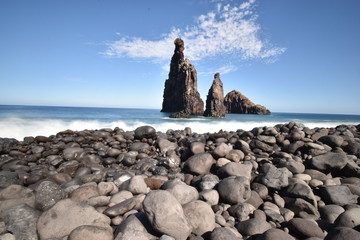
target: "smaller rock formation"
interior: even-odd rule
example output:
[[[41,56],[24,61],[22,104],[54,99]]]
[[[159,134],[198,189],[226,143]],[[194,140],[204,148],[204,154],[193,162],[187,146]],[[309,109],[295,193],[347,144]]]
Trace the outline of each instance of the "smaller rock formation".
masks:
[[[214,75],[214,79],[211,88],[210,88],[207,96],[206,105],[206,109],[204,113],[204,116],[208,117],[212,117],[219,118],[225,117],[226,111],[226,109],[224,103],[224,97],[223,84],[220,78],[220,75],[221,74],[217,73]]]
[[[253,114],[266,115],[271,114],[271,112],[265,107],[261,105],[257,104],[255,104],[246,97],[239,92],[235,90],[234,90],[230,92],[225,96],[224,103],[228,114],[229,113],[249,114]]]

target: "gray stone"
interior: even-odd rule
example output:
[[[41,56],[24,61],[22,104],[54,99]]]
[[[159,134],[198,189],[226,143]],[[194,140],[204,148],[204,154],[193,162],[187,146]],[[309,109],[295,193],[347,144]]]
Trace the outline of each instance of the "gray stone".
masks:
[[[193,233],[199,236],[203,235],[204,233],[211,232],[215,227],[215,215],[211,207],[206,203],[202,201],[198,200],[185,204],[183,207],[184,213],[188,221],[192,228],[192,233]]]
[[[65,193],[64,189],[60,188],[57,184],[50,181],[44,181],[40,183],[36,189],[36,193],[35,198],[37,208],[38,208],[43,211],[47,210],[57,203],[59,201],[65,198],[66,198],[67,194]]]
[[[337,219],[335,221],[334,225],[338,227],[346,227],[353,228],[360,225],[360,208],[352,208],[348,210],[347,210],[339,215]]]
[[[268,230],[272,228],[270,224],[265,220],[261,218],[256,217],[251,219],[237,223],[235,226],[238,230],[243,236],[250,236],[258,234],[261,234]]]
[[[219,182],[220,181],[218,176],[213,174],[206,174],[202,176],[201,181],[199,184],[199,189],[200,191],[212,189],[216,186]]]
[[[203,190],[203,191],[199,193],[199,199],[203,200],[204,201],[210,205],[213,206],[213,205],[217,205],[219,202],[219,194],[216,190],[210,189],[206,190]]]
[[[146,184],[144,180],[143,176],[139,175],[135,175],[137,176],[133,176],[129,181],[127,185],[126,190],[130,191],[131,193],[135,195],[138,194],[144,194],[148,192],[149,190],[149,189]]]
[[[220,143],[214,150],[214,154],[218,157],[224,157],[232,150],[232,146],[225,143]]]
[[[313,221],[301,218],[293,218],[289,223],[289,228],[291,233],[301,238],[316,237],[323,239],[325,235],[324,233],[318,225],[314,222]]]
[[[343,137],[336,135],[326,135],[328,136],[323,136],[318,139],[321,142],[331,147],[332,148],[341,147],[344,141]]]
[[[360,232],[357,231],[351,228],[343,227],[338,227],[329,231],[329,232],[325,238],[323,239],[326,240],[351,240],[360,239]]]
[[[218,184],[218,191],[221,199],[226,203],[233,204],[242,203],[249,199],[251,195],[250,183],[249,179],[239,176],[241,177],[236,177],[232,176],[224,179]]]
[[[201,142],[192,142],[190,146],[190,149],[194,155],[195,154],[204,153],[205,151],[205,144]]]
[[[137,139],[148,138],[155,138],[156,136],[156,130],[151,126],[142,126],[135,129],[135,133],[134,137]]]
[[[131,144],[129,148],[130,151],[141,152],[145,152],[151,149],[150,145],[148,143],[140,142],[135,142]]]
[[[0,235],[0,240],[16,240],[15,236],[14,235],[9,233],[4,233],[6,234]]]
[[[224,157],[234,162],[238,162],[244,159],[245,155],[244,154],[241,150],[235,149],[232,150]]]
[[[164,190],[152,190],[146,197],[143,203],[143,207],[149,221],[154,229],[160,232],[168,235],[180,240],[185,240],[190,234],[192,230],[188,222],[185,217],[183,209],[180,204],[172,194]]]
[[[18,185],[11,185],[6,188],[0,191],[0,219],[3,215],[5,210],[6,210],[17,205],[24,204],[26,204],[31,207],[35,208],[35,194],[31,189]]]
[[[241,235],[237,230],[229,228],[230,227],[217,227],[211,232],[210,236],[210,240],[239,240],[243,239]]]
[[[162,154],[166,154],[169,150],[174,150],[178,147],[177,143],[171,142],[169,140],[161,138],[159,138],[157,142],[159,147]]]
[[[249,219],[249,215],[253,213],[256,209],[255,207],[248,203],[240,203],[235,205],[234,205],[227,209],[227,210],[230,214],[230,215],[234,217],[240,221],[248,220]]]
[[[225,178],[231,176],[242,176],[248,178],[250,181],[251,177],[251,174],[253,166],[251,163],[242,163],[230,162],[220,168],[217,173],[219,177]]]
[[[279,229],[273,228],[274,229],[270,229],[265,232],[255,239],[258,240],[296,240],[292,236],[285,232]]]
[[[339,153],[329,152],[324,154],[316,156],[309,160],[309,162],[312,166],[314,168],[322,172],[327,173],[331,172],[338,171],[345,167],[347,163],[347,159],[346,155]]]
[[[343,207],[337,205],[331,204],[327,205],[326,205],[319,208],[321,216],[321,218],[330,223],[331,224],[333,224],[340,214],[344,212],[345,211]]]
[[[103,213],[108,216],[113,217],[120,215],[122,215],[127,212],[133,209],[139,204],[140,204],[141,198],[137,197],[132,197],[110,207],[106,209]]]
[[[350,190],[347,186],[341,185],[339,186],[325,186],[321,188],[320,194],[323,201],[328,204],[333,204],[337,205],[342,206],[350,204],[356,204],[357,202],[357,196],[352,194]]]
[[[276,168],[276,167],[272,165],[268,165],[270,166],[268,170],[265,175],[261,178],[262,183],[268,187],[273,188],[277,190],[281,190],[283,188],[288,186],[289,184],[288,178],[292,176],[292,173],[286,168]]]
[[[308,201],[316,207],[317,207],[317,201],[313,192],[309,185],[308,185],[304,182],[300,180],[296,182],[291,184],[284,189],[283,194],[283,196],[288,197],[292,197],[297,198],[299,197],[304,199]]]
[[[13,207],[6,210],[4,214],[4,221],[6,224],[7,230],[13,234],[18,239],[37,240],[38,238],[37,234],[36,225],[38,219],[41,213],[25,204],[21,204]]]
[[[38,220],[37,225],[37,230],[40,237],[42,239],[61,238],[68,235],[76,228],[83,225],[87,225],[103,227],[108,228],[110,227],[110,219],[106,216],[98,212],[92,207],[78,202],[70,199],[66,199],[58,201],[52,208],[42,213]]]
[[[111,228],[107,228],[96,226],[83,225],[76,228],[71,232],[68,238],[68,240],[80,240],[84,239],[89,240],[100,240],[98,239],[105,240],[113,240],[113,236]]]
[[[196,200],[199,198],[199,194],[196,188],[193,187],[185,184],[180,184],[182,183],[178,184],[166,189],[166,191],[169,191],[178,201],[181,205],[183,205]]]
[[[146,217],[145,213],[139,212],[140,213],[133,214],[129,216],[123,221],[121,223],[117,228],[115,232],[116,237],[115,240],[153,240],[157,239],[155,236],[149,233],[153,229],[150,229],[151,227],[150,223]]]
[[[63,155],[64,159],[68,161],[73,160],[77,160],[81,158],[85,152],[83,148],[77,147],[71,147],[63,150]]]
[[[15,184],[19,184],[18,174],[14,172],[6,171],[0,171],[0,188],[5,188],[11,185]]]
[[[212,165],[216,162],[210,153],[200,153],[193,156],[186,160],[185,165],[184,167],[187,168],[188,171],[194,174],[198,174],[199,175],[209,173],[210,170]]]
[[[285,167],[291,172],[294,174],[304,173],[303,172],[305,171],[305,167],[303,163],[298,161],[296,161],[292,159],[281,159],[277,165],[277,167],[282,168],[280,167]]]

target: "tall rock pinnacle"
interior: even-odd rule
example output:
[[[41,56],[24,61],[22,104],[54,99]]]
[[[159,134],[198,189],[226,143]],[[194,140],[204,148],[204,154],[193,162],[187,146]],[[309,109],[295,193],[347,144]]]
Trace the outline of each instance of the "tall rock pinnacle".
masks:
[[[209,117],[225,117],[226,109],[224,103],[224,97],[223,84],[220,78],[220,75],[221,74],[217,73],[214,75],[214,79],[211,88],[210,88],[207,96],[206,105],[206,109],[204,113],[204,116]]]
[[[204,104],[197,89],[197,73],[195,67],[191,63],[189,59],[184,59],[184,41],[178,37],[174,42],[175,46],[174,53],[171,60],[169,76],[165,83],[162,108],[161,112],[167,112],[178,113],[171,116],[176,117],[182,117],[192,115],[202,115],[204,111]]]

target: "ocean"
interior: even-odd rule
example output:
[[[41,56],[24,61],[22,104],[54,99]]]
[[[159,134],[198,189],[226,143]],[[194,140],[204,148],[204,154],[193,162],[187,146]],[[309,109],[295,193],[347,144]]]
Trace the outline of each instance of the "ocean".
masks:
[[[268,126],[274,126],[280,123],[287,123],[291,121],[295,121],[301,123],[310,128],[321,127],[334,127],[343,124],[360,124],[360,115],[320,114],[294,113],[280,113],[276,112],[268,115],[227,114],[225,118],[219,119],[208,118],[199,116],[188,119],[172,119],[168,117],[170,113],[161,113],[159,109],[106,108],[76,107],[31,106],[0,105],[0,137],[14,138],[21,141],[25,136],[49,136],[68,129],[75,130],[113,128],[118,127],[124,130],[135,130],[138,126],[149,125],[153,126],[156,130],[165,132],[170,129],[177,130],[187,127],[191,128],[193,132],[201,133],[210,132],[218,132],[219,130],[234,131],[239,129],[250,130],[255,127]]]

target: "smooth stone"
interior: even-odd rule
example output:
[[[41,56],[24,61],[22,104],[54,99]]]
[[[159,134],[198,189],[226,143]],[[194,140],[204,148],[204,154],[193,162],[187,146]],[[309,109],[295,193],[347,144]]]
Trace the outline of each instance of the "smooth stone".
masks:
[[[0,190],[0,218],[1,218],[6,210],[12,207],[22,204],[26,204],[31,207],[35,209],[35,192],[32,190],[28,188],[18,185],[10,185],[4,189]]]
[[[261,198],[262,199],[266,199],[268,195],[268,188],[264,185],[260,183],[254,182],[251,185],[251,189],[257,192]]]
[[[261,198],[257,192],[252,190],[251,193],[251,194],[250,198],[245,202],[248,203],[255,207],[255,209],[259,208],[264,202],[262,198]]]
[[[243,160],[245,156],[245,155],[242,151],[237,149],[234,149],[230,151],[225,157],[225,158],[230,160],[234,162],[239,162]]]
[[[199,184],[199,189],[200,191],[213,189],[220,181],[218,176],[213,174],[206,174],[201,177],[201,182]]]
[[[343,207],[336,205],[332,204],[328,204],[330,205],[326,205],[319,208],[320,214],[321,214],[321,218],[330,223],[331,224],[333,224],[340,214],[344,212],[345,211]]]
[[[100,182],[97,187],[97,188],[99,195],[105,195],[103,196],[110,194],[114,189],[115,188],[116,188],[115,184],[111,182]]]
[[[281,159],[277,165],[278,168],[285,167],[291,172],[294,174],[299,174],[304,172],[305,171],[305,167],[303,163],[298,161],[296,161],[292,159]]]
[[[144,194],[150,191],[146,184],[144,180],[143,176],[139,175],[135,175],[137,176],[133,176],[129,181],[126,190],[130,191],[131,193],[135,195],[138,194]]]
[[[161,233],[166,234],[180,240],[186,240],[191,233],[192,229],[185,217],[183,209],[181,205],[171,193],[167,191],[163,190],[154,190],[148,193],[143,203],[143,207],[148,219],[150,222],[153,228]]]
[[[340,214],[336,220],[335,219],[334,225],[338,227],[347,227],[352,228],[356,227],[360,225],[360,208],[351,208]]]
[[[203,190],[203,191],[199,193],[199,199],[203,200],[204,201],[210,205],[213,206],[213,205],[217,205],[219,202],[219,194],[216,190],[210,189],[206,190]]]
[[[111,205],[112,203],[112,206],[116,204],[120,203],[125,200],[128,199],[132,198],[133,196],[134,195],[130,192],[126,190],[123,190],[111,196],[110,203]]]
[[[192,152],[195,156],[195,154],[204,153],[205,151],[205,144],[201,142],[192,142],[190,146],[191,153]]]
[[[287,233],[279,229],[273,228],[274,229],[270,229],[265,232],[255,239],[258,240],[294,240],[296,239]]]
[[[337,227],[331,230],[330,230],[326,237],[325,236],[324,240],[351,240],[360,239],[360,232],[355,230],[351,228],[345,227]]]
[[[4,221],[6,225],[7,230],[10,232],[18,239],[37,240],[38,238],[37,234],[36,225],[38,219],[41,213],[25,204],[21,204],[10,208],[5,211],[4,216]]]
[[[231,162],[222,167],[217,171],[217,175],[222,178],[225,178],[231,176],[241,176],[245,177],[250,180],[251,178],[251,174],[253,166],[251,163],[241,163]]]
[[[248,203],[241,203],[234,205],[227,209],[231,216],[235,217],[237,220],[242,221],[247,220],[249,219],[249,215],[253,213],[256,209],[255,207]]]
[[[188,169],[189,172],[199,175],[209,173],[210,170],[212,165],[216,162],[210,153],[200,153],[195,155],[194,155],[185,161],[185,163],[184,167]]]
[[[268,170],[265,174],[261,179],[262,183],[268,187],[278,190],[280,190],[285,187],[289,186],[289,182],[288,180],[292,175],[292,173],[286,168],[276,168],[275,166],[271,165],[270,165]]]
[[[261,218],[256,217],[245,221],[242,221],[236,224],[235,227],[237,228],[241,235],[246,236],[252,236],[257,234],[261,234],[268,230],[272,228],[270,224],[265,220]]]
[[[323,201],[328,204],[333,204],[337,205],[342,206],[350,204],[356,204],[357,202],[358,196],[355,195],[351,193],[350,189],[346,186],[342,185],[338,186],[325,186],[321,188],[320,195]]]
[[[65,198],[66,198],[67,194],[65,193],[64,189],[60,188],[57,184],[50,181],[44,181],[40,183],[36,189],[35,200],[37,208],[38,208],[43,211],[47,210],[57,203],[59,201]]]
[[[345,167],[347,163],[347,159],[346,155],[339,153],[329,152],[324,154],[316,156],[309,160],[310,165],[317,170],[326,173],[337,171],[338,171]]]
[[[246,178],[241,176],[237,177],[232,176],[224,179],[219,182],[218,187],[218,191],[221,199],[226,203],[233,204],[242,203],[249,199],[251,195],[250,183],[249,179]]]
[[[8,233],[4,233],[6,234],[0,235],[0,240],[16,240],[16,237],[12,234]]]
[[[135,208],[140,205],[143,199],[144,198],[140,195],[137,196],[139,197],[133,197],[125,200],[121,202],[106,209],[103,213],[108,216],[113,217],[120,215],[122,215],[127,212]]]
[[[11,185],[15,184],[19,184],[19,181],[18,174],[14,172],[8,171],[3,171],[5,170],[1,171],[0,172],[0,188],[5,188]]]
[[[193,233],[199,236],[203,235],[204,233],[211,232],[215,227],[215,215],[211,207],[206,203],[202,201],[198,200],[185,204],[183,207],[184,213],[189,223],[192,228],[192,233]]]
[[[114,148],[110,148],[109,150],[108,148],[107,155],[110,157],[116,157],[122,153],[123,152],[119,149]]]
[[[225,143],[220,143],[214,150],[214,154],[219,158],[221,157],[225,157],[232,149],[232,145],[229,145]]]
[[[290,232],[297,236],[301,238],[316,237],[323,239],[325,235],[324,233],[318,225],[314,222],[313,221],[301,218],[293,218],[293,219],[289,221],[289,226]]]
[[[96,207],[107,206],[110,202],[110,196],[94,196],[96,197],[92,197],[84,201],[84,203],[85,203],[91,206]]]
[[[183,205],[196,200],[199,198],[199,194],[196,188],[193,187],[185,184],[177,184],[165,190],[169,192],[178,200],[178,202],[182,205]]]
[[[217,227],[211,232],[210,236],[210,240],[239,240],[243,239],[240,233],[235,229],[233,229],[229,227]]]
[[[308,201],[316,207],[317,207],[317,202],[314,194],[312,190],[309,185],[308,185],[304,182],[301,180],[291,184],[285,188],[282,194],[284,197],[303,198],[303,199]]]
[[[83,225],[76,228],[71,232],[68,238],[68,240],[84,240],[82,239],[90,240],[100,240],[98,239],[105,240],[113,240],[113,236],[112,232],[110,228],[107,228],[96,226]]]
[[[76,159],[79,159],[83,154],[85,152],[83,148],[77,147],[71,147],[63,150],[63,155],[64,159],[68,161]]]
[[[117,228],[115,232],[115,236],[116,236],[115,240],[128,240],[132,239],[137,240],[153,240],[157,239],[155,236],[148,232],[152,232],[151,225],[147,218],[145,213],[140,212],[128,216]]]
[[[322,136],[317,140],[331,147],[332,148],[341,147],[344,141],[343,137],[336,135],[329,135],[325,136]]]
[[[135,152],[141,152],[139,153],[145,152],[151,149],[150,145],[148,143],[140,142],[135,142],[130,145],[129,150]]]
[[[85,185],[87,186],[82,186],[74,190],[71,194],[71,195],[70,199],[81,202],[86,200],[90,198],[95,196],[99,196],[98,190],[96,185]]]
[[[135,132],[134,136],[135,138],[140,140],[144,138],[155,138],[156,136],[156,130],[151,126],[142,126],[135,129]]]
[[[157,141],[157,143],[159,147],[160,151],[162,154],[166,154],[169,151],[174,150],[178,147],[177,143],[172,142],[166,139],[160,138]]]
[[[64,199],[56,203],[53,207],[46,211],[42,213],[38,220],[37,225],[37,230],[40,237],[42,239],[61,238],[68,235],[76,228],[83,225],[87,225],[103,227],[110,228],[110,219],[106,216],[98,212],[92,207],[78,202],[70,199]]]

